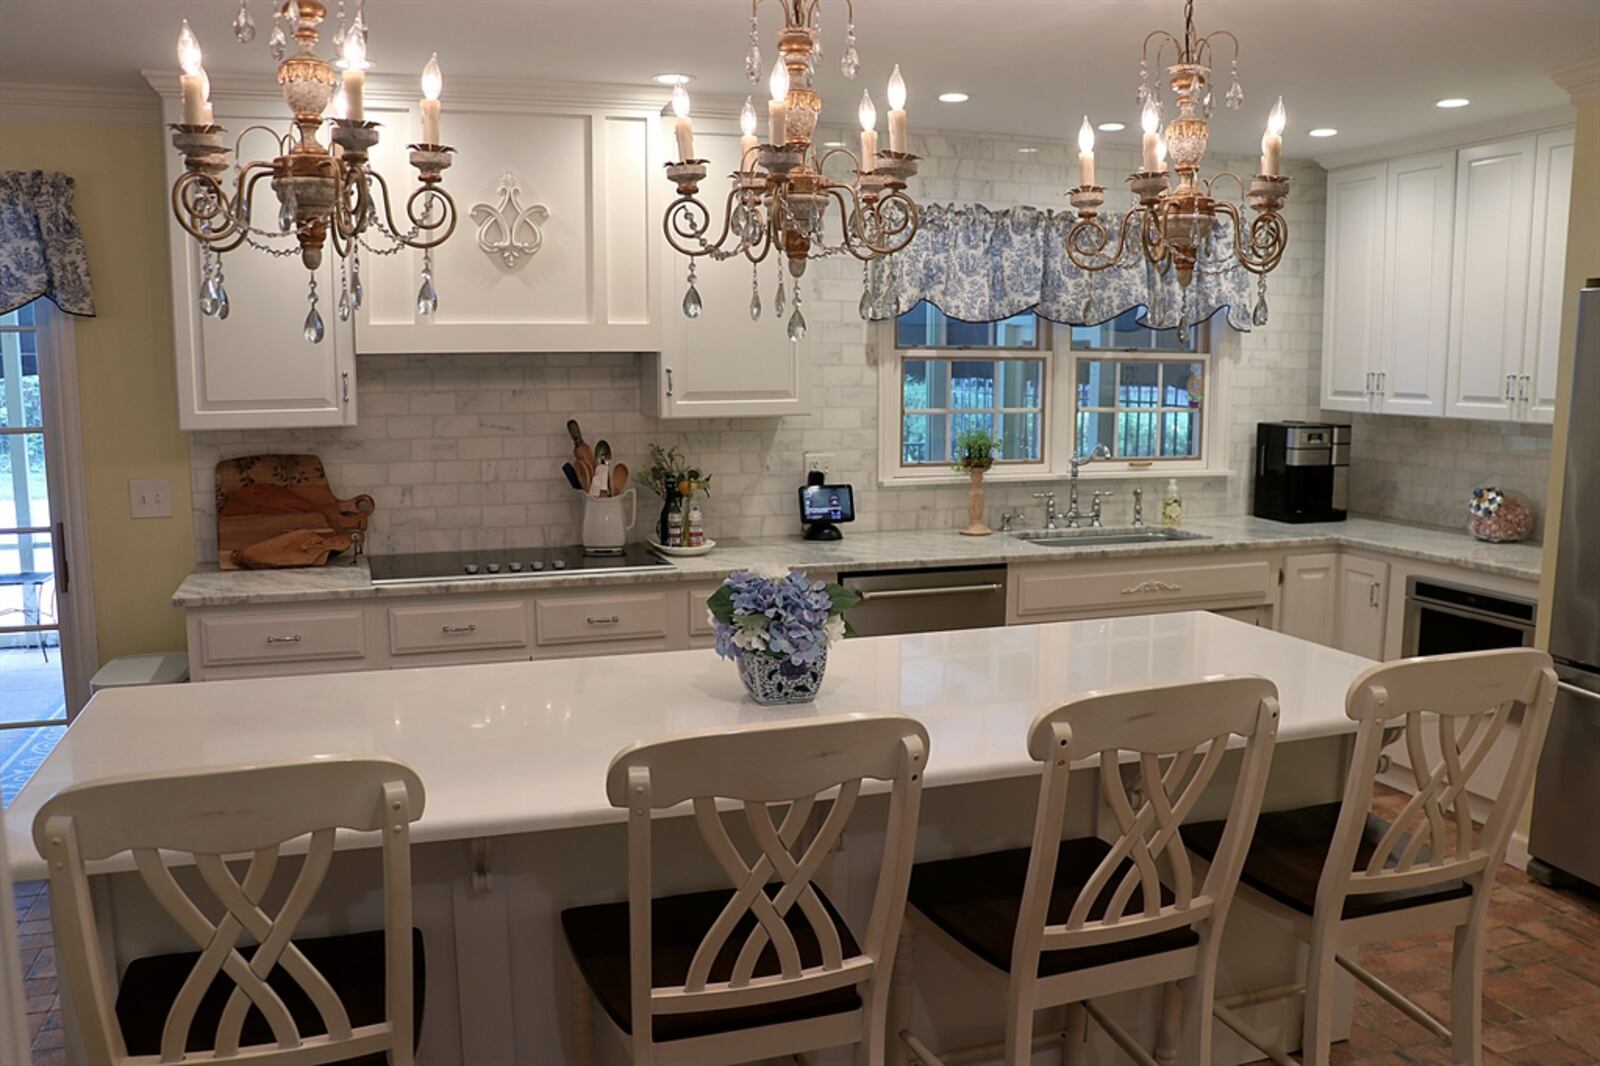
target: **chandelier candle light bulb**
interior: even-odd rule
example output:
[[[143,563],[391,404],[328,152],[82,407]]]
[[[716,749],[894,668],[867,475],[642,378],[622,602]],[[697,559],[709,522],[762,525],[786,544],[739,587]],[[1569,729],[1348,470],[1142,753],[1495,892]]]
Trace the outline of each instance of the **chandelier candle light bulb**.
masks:
[[[1262,140],[1261,173],[1266,176],[1278,176],[1282,141],[1282,134],[1286,126],[1286,112],[1281,95],[1270,112],[1265,133]]]
[[[887,91],[887,99],[890,109],[888,113],[888,122],[890,150],[897,153],[907,153],[907,114],[905,108],[907,97],[907,88],[898,65],[895,65],[888,82]]]
[[[756,163],[754,154],[759,144],[756,134],[757,126],[757,117],[752,98],[747,96],[740,113],[741,140],[741,159],[739,167],[741,171],[753,171]]]
[[[876,110],[868,92],[864,90],[858,110],[858,115],[862,130],[860,137],[861,153],[860,166],[862,173],[869,173],[876,169],[877,162],[876,158],[877,152]]]
[[[201,48],[186,19],[182,23],[177,46],[178,57],[182,73],[180,77],[183,104],[184,122],[190,125],[202,125],[210,123],[205,114],[209,107],[207,101],[208,79],[203,71]]]
[[[1158,166],[1157,149],[1159,138],[1159,114],[1153,97],[1146,100],[1141,115],[1142,141],[1142,167],[1147,172],[1155,172]]]
[[[790,86],[789,74],[784,60],[780,57],[776,62],[769,80],[770,101],[768,107],[769,143],[776,146],[782,146],[787,140],[788,97]]]
[[[1078,134],[1080,185],[1085,188],[1093,186],[1095,177],[1094,160],[1094,130],[1085,114]]]
[[[692,121],[690,117],[690,98],[681,81],[673,86],[671,103],[675,118],[675,133],[678,153],[681,160],[686,161],[694,159],[693,134]]]
[[[442,89],[442,72],[439,65],[436,53],[433,53],[424,68],[421,77],[421,85],[423,96],[420,106],[422,125],[422,142],[431,145],[441,144],[441,111],[440,96]]]
[[[343,49],[343,89],[346,99],[347,118],[354,122],[364,122],[364,89],[366,58],[364,35],[360,33],[347,33]]]

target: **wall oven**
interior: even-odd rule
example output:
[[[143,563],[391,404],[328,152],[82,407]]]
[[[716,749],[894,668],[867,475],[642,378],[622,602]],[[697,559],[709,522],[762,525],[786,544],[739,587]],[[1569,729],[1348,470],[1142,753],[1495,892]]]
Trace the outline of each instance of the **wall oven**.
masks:
[[[1533,645],[1537,605],[1532,601],[1439,581],[1413,577],[1408,580],[1403,635],[1403,656],[1433,655]]]

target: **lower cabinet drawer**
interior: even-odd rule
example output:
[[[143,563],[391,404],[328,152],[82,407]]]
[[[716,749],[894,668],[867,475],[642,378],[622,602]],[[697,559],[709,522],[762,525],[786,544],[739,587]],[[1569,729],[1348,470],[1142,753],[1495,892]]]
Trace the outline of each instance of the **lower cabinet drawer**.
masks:
[[[540,599],[536,605],[536,640],[540,646],[606,641],[639,640],[665,638],[667,634],[667,593],[658,592],[646,594],[626,594],[560,599]]]
[[[526,648],[529,642],[527,606],[523,600],[442,605],[392,607],[388,611],[390,653],[396,656],[466,650]]]
[[[364,612],[357,610],[202,618],[199,623],[202,662],[208,666],[364,658],[366,651]]]
[[[1119,566],[1086,570],[1075,567],[1021,572],[1016,579],[1018,617],[1138,613],[1169,608],[1174,610],[1255,605],[1270,601],[1275,575],[1271,566],[1264,559],[1245,562],[1179,566]]]

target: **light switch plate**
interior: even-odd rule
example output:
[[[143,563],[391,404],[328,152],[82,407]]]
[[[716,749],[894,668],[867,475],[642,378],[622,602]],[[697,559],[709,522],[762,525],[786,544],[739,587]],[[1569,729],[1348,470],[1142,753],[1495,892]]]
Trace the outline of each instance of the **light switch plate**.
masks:
[[[172,516],[171,486],[168,480],[136,480],[129,481],[130,499],[130,513],[133,518],[166,518]]]

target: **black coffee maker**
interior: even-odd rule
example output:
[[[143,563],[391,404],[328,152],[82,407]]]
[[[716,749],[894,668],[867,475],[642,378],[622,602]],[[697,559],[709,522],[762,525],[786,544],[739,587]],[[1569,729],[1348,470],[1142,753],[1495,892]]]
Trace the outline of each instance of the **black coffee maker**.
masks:
[[[1257,433],[1253,515],[1285,523],[1302,523],[1346,520],[1348,504],[1348,469],[1351,434],[1351,426],[1306,421],[1258,422]]]

